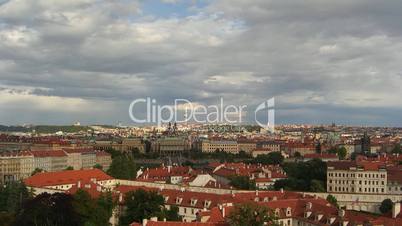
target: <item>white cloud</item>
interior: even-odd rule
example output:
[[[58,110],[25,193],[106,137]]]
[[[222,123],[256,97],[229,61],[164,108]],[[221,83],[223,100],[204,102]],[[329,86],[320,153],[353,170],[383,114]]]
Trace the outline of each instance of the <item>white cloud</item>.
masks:
[[[251,4],[247,1],[235,0],[208,1],[205,8],[192,8],[179,16],[165,16],[151,15],[142,7],[143,1],[100,1],[90,0],[56,1],[44,0],[32,1],[12,0],[0,6],[0,83],[16,87],[33,87],[29,93],[4,93],[8,97],[1,102],[2,110],[7,105],[25,107],[25,103],[31,102],[48,110],[62,106],[66,102],[89,113],[96,104],[111,101],[128,101],[136,97],[152,96],[167,104],[176,98],[187,98],[196,103],[207,104],[222,96],[232,104],[256,103],[268,97],[277,96],[285,108],[298,108],[302,105],[314,105],[316,113],[326,108],[342,109],[337,113],[342,114],[343,108],[363,108],[390,109],[400,105],[399,96],[402,83],[402,37],[400,3],[391,1],[379,4],[374,1],[335,1],[331,2],[313,1],[281,1],[259,0]],[[111,117],[126,115],[126,105],[122,104]],[[13,112],[8,112],[7,120],[12,117]],[[314,115],[314,109],[309,109],[309,115]],[[330,116],[316,115],[326,120]],[[180,1],[174,4],[184,4]]]
[[[11,47],[26,47],[33,44],[34,42],[38,41],[38,38],[39,34],[35,30],[26,28],[26,27],[21,26],[23,27],[17,27],[13,29],[8,29],[0,30],[0,42],[4,45]]]

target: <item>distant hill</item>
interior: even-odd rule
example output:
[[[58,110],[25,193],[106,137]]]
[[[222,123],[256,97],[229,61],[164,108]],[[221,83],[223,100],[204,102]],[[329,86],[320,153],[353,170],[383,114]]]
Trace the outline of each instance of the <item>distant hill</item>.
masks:
[[[55,133],[59,131],[61,131],[67,133],[73,133],[83,131],[91,130],[91,128],[87,126],[72,126],[74,125],[62,126],[42,125],[28,127],[18,126],[8,126],[0,125],[0,132],[31,132],[34,130],[38,133]]]
[[[0,125],[0,132],[29,132],[33,130],[30,128],[28,128],[20,126],[8,126]]]

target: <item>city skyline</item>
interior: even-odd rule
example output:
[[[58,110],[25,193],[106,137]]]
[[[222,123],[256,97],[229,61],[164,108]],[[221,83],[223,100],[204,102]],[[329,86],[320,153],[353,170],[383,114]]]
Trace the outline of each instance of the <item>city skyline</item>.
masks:
[[[254,108],[263,101],[275,97],[275,120],[277,124],[346,124],[366,126],[402,126],[402,106],[400,101],[402,80],[402,30],[400,26],[402,2],[390,1],[379,3],[375,1],[255,1],[252,5],[248,1],[232,0],[203,0],[97,1],[93,0],[57,1],[0,1],[0,124],[9,125],[34,124],[47,124],[68,125],[78,121],[84,124],[114,124],[134,125],[128,113],[129,105],[134,99],[152,97],[162,104],[169,104],[178,98],[186,98],[197,104],[211,105],[217,103],[222,96],[228,104],[241,105],[246,104]],[[253,123],[250,117],[244,122]]]

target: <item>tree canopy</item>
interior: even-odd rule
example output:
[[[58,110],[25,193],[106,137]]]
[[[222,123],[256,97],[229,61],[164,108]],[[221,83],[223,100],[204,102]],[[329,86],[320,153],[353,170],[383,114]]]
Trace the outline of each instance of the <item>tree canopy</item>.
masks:
[[[73,197],[64,193],[57,193],[53,194],[43,193],[34,198],[29,200],[23,204],[21,209],[16,216],[16,219],[14,223],[15,226],[30,226],[34,225],[49,226],[75,226],[80,225],[80,217],[74,209],[72,203]]]
[[[401,146],[398,142],[398,144],[396,144],[392,151],[392,153],[397,154],[402,154],[402,151]]]
[[[0,212],[7,212],[11,214],[15,214],[21,207],[24,201],[30,197],[31,195],[27,188],[26,187],[22,182],[10,182],[4,186],[0,186]]]
[[[336,207],[339,208],[339,206],[337,202],[337,200],[334,195],[329,194],[326,199],[327,201]]]
[[[244,225],[253,226],[262,226],[266,224],[269,225],[274,226],[278,225],[275,218],[272,213],[267,207],[259,205],[255,203],[246,203],[240,204],[235,205],[233,210],[230,213],[227,220],[230,226],[246,226]]]
[[[380,212],[384,214],[387,213],[388,213],[392,210],[393,204],[392,200],[390,199],[386,199],[384,200],[383,200],[379,208]]]
[[[120,220],[120,225],[128,225],[133,222],[142,222],[143,219],[148,219],[152,217],[157,217],[162,220],[165,218],[168,220],[177,220],[179,219],[177,207],[173,207],[169,210],[164,208],[164,200],[163,196],[159,195],[154,191],[146,191],[142,189],[137,190],[133,191],[127,193],[125,199],[125,204],[126,208],[125,212],[121,215]]]
[[[112,162],[109,169],[107,173],[111,176],[118,179],[134,179],[136,176],[136,171],[137,169],[132,156],[127,154],[121,154],[117,155],[112,158]]]
[[[258,164],[258,163],[262,164],[266,164],[270,165],[274,164],[275,165],[282,164],[284,159],[284,158],[281,153],[282,152],[272,152],[265,155],[259,155],[254,159],[250,162],[254,163]]]
[[[277,191],[282,188],[286,190],[310,191],[317,192],[321,192],[325,191],[326,177],[326,163],[319,159],[314,159],[307,162],[297,162],[287,163],[283,164],[283,170],[287,173],[288,179],[279,180],[275,182],[274,187]]]
[[[255,181],[250,179],[248,176],[233,176],[229,178],[230,180],[230,185],[237,189],[248,190],[255,190],[256,188]]]
[[[109,220],[112,215],[112,212],[115,205],[112,196],[110,192],[104,193],[97,199],[93,199],[86,191],[82,190],[78,190],[73,196],[73,204],[75,211],[79,214],[80,218],[81,225],[109,226]]]

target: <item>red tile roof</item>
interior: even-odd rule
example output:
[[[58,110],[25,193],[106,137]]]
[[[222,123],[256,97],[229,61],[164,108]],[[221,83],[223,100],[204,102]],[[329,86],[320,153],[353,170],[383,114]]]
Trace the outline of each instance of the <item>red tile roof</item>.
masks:
[[[27,186],[34,187],[42,187],[59,185],[68,184],[75,184],[79,181],[88,181],[92,179],[96,179],[98,181],[111,180],[113,178],[102,171],[98,169],[90,169],[86,170],[72,170],[56,172],[49,172],[39,173],[24,180],[24,182]]]
[[[177,167],[161,167],[150,169],[145,170],[142,174],[138,179],[141,180],[151,180],[149,181],[156,180],[165,180],[172,176],[176,176],[191,177],[193,170],[189,167],[179,167],[175,166]]]
[[[305,154],[304,157],[305,158],[309,158],[314,159],[312,158],[327,159],[338,159],[338,156],[336,154],[322,153],[321,154],[317,153],[313,153],[309,154]]]
[[[36,158],[54,157],[65,157],[67,156],[63,151],[59,150],[45,150],[43,151],[39,150],[34,150],[36,151],[31,151],[31,152],[34,156]]]
[[[148,226],[228,226],[228,224],[218,223],[214,223],[208,222],[204,223],[198,222],[159,222],[161,221],[157,222],[150,221],[145,225]]]
[[[104,151],[95,151],[96,156],[112,156],[110,154]]]
[[[5,152],[0,152],[0,157],[14,157],[29,156],[33,156],[31,152],[29,151],[3,151]]]
[[[92,198],[98,198],[102,193],[102,187],[92,181],[80,181],[80,182],[74,185],[68,190],[65,192],[68,194],[75,194],[77,191],[82,190],[86,191]]]
[[[63,149],[63,151],[69,154],[74,153],[86,153],[93,152],[95,151],[91,148],[65,148],[67,149]]]

